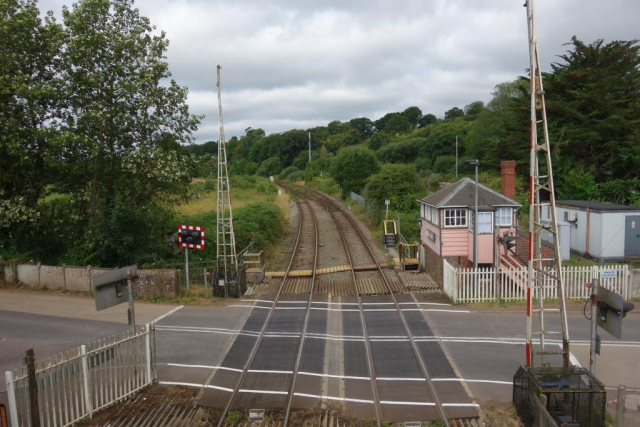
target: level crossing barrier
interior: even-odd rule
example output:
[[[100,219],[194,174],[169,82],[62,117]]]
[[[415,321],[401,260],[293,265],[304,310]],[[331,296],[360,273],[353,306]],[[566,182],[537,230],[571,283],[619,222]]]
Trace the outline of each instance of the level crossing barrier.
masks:
[[[102,339],[76,348],[38,362],[26,358],[21,369],[5,372],[11,423],[13,427],[26,427],[36,424],[33,417],[39,417],[39,426],[66,426],[87,418],[91,418],[95,412],[122,401],[152,383],[156,379],[155,364],[155,325],[147,324],[136,329]]]
[[[506,268],[482,267],[476,269],[455,267],[443,259],[443,291],[456,303],[473,303],[495,301],[526,301],[528,270],[526,266]],[[565,266],[561,268],[565,286],[565,298],[580,300],[584,300],[590,297],[591,290],[585,286],[596,278],[600,279],[600,285],[621,295],[626,299],[631,299],[631,279],[629,265],[580,266]],[[543,299],[555,299],[559,297],[555,278],[555,269],[549,267],[544,276],[541,291]],[[607,277],[602,277],[602,271],[608,271]],[[532,296],[538,299],[538,294]]]

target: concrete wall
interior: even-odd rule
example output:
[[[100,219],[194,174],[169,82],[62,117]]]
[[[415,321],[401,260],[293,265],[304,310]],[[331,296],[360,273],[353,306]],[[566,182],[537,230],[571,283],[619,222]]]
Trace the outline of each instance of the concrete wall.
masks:
[[[0,280],[7,282],[21,283],[30,287],[46,289],[63,289],[67,290],[91,292],[91,278],[110,270],[90,267],[49,266],[26,264],[20,264],[15,266],[5,265],[0,274]],[[137,283],[138,295],[146,297],[161,295],[167,298],[172,298],[180,294],[180,270],[138,270],[139,277]]]

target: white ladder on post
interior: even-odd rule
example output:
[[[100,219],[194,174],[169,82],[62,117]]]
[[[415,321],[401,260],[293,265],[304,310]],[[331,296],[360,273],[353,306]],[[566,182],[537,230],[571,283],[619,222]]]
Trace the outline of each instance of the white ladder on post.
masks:
[[[538,361],[541,367],[547,366],[554,356],[562,355],[562,368],[567,369],[571,366],[570,359],[569,338],[565,299],[565,289],[561,263],[558,234],[552,165],[544,92],[536,32],[534,0],[526,0],[530,63],[530,85],[531,101],[530,184],[529,250],[527,300],[527,339],[526,350],[527,366],[534,367]],[[551,255],[545,257],[543,253],[542,232],[549,232],[553,237],[554,242]],[[547,330],[545,315],[549,313],[558,313],[560,318],[560,330]],[[546,342],[547,336],[562,336],[562,350],[549,350]],[[556,294],[559,301],[558,307],[545,307],[544,297]],[[550,222],[544,224],[542,218],[543,208],[547,208]],[[537,307],[533,309],[533,298],[537,298]],[[550,268],[544,266],[551,262]],[[543,196],[548,195],[548,201]]]
[[[225,288],[225,296],[228,296],[228,283],[234,271],[237,275],[238,269],[237,256],[230,191],[230,187],[226,151],[226,142],[223,124],[223,115],[222,110],[220,78],[221,66],[217,65],[217,86],[219,113],[219,127],[218,150],[217,173],[217,207],[216,211],[217,215],[217,248],[216,252],[218,272],[218,277],[224,280]]]

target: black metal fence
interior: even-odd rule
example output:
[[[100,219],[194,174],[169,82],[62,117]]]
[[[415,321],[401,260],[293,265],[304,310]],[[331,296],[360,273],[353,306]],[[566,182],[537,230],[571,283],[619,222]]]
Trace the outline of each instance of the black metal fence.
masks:
[[[514,376],[513,402],[522,421],[526,427],[555,425],[550,423],[549,417],[544,414],[547,413],[557,425],[576,423],[582,427],[601,427],[605,426],[606,394],[603,384],[590,374],[589,370],[579,367],[572,367],[567,370],[559,368],[530,368],[522,365]]]

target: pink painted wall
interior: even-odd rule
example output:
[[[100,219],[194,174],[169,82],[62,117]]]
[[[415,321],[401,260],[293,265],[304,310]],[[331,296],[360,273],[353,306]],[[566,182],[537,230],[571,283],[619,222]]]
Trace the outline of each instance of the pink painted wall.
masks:
[[[493,234],[478,234],[478,251],[479,255],[478,262],[480,264],[487,263],[494,264],[494,259],[493,244],[494,236]],[[473,233],[469,231],[468,234],[469,243],[468,246],[468,254],[469,260],[473,261],[473,252],[474,247],[473,242]]]
[[[440,255],[440,229],[436,226],[426,220],[422,217],[421,228],[421,240],[422,244],[427,246],[431,249],[437,254]],[[432,231],[435,235],[435,241],[429,239],[427,231]]]
[[[442,256],[467,256],[469,252],[469,247],[470,243],[469,238],[469,232],[468,228],[444,228],[441,230],[442,240]]]

